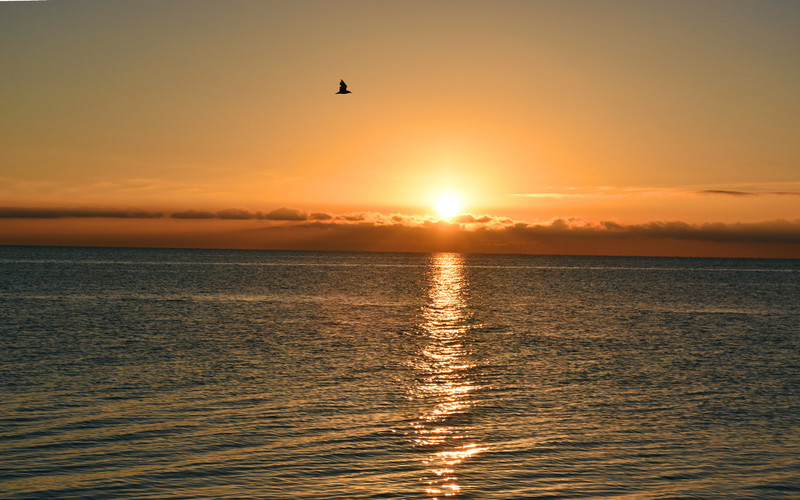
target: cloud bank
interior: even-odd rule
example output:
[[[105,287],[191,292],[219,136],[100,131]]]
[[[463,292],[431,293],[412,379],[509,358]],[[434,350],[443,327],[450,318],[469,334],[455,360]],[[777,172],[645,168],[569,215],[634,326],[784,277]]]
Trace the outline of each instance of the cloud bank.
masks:
[[[720,188],[699,190],[687,188],[632,187],[619,188],[605,187],[568,187],[559,192],[550,191],[546,192],[520,193],[515,193],[511,195],[517,197],[547,199],[580,198],[601,198],[657,197],[688,198],[706,195],[715,195],[735,197],[776,196],[800,196],[800,191],[796,190],[778,189],[768,186],[759,186],[749,189],[730,189]],[[786,183],[784,187],[793,188],[797,183]]]
[[[429,218],[397,215],[387,216],[380,214],[362,214],[358,216],[334,217],[325,222],[315,221],[295,226],[322,231],[340,231],[357,234],[381,236],[393,231],[401,232],[405,230],[439,231],[445,234],[475,234],[474,240],[491,240],[493,236],[502,241],[536,241],[554,237],[576,239],[609,238],[620,240],[639,238],[721,242],[800,244],[800,221],[777,220],[754,223],[716,223],[694,224],[678,221],[657,221],[640,224],[624,224],[608,221],[590,222],[579,219],[557,219],[543,223],[531,223],[486,215],[476,216],[470,214],[459,216],[451,222]]]
[[[321,217],[325,217],[327,215],[315,213],[310,216],[303,211],[282,207],[265,213],[261,212],[253,212],[243,209],[234,209],[236,208],[221,210],[216,212],[189,210],[173,213],[170,217],[178,219],[212,219],[235,220],[261,220],[284,221],[304,221],[310,218],[317,220]]]
[[[763,196],[767,195],[786,196],[800,196],[800,192],[790,191],[742,191],[736,190],[714,189],[708,189],[706,190],[698,191],[699,194],[718,195],[722,195],[739,197],[752,196]]]
[[[160,212],[131,209],[103,209],[81,208],[42,208],[10,207],[0,207],[0,218],[48,219],[59,218],[135,218],[140,219],[145,218],[159,218],[164,215]]]
[[[501,253],[718,256],[756,256],[800,258],[800,220],[776,220],[757,222],[691,224],[683,221],[655,221],[637,224],[627,224],[611,221],[589,221],[579,218],[563,218],[540,222],[529,222],[483,214],[463,214],[448,221],[429,216],[367,212],[343,213],[310,212],[284,207],[265,212],[234,208],[215,211],[186,210],[169,214],[139,210],[109,210],[0,207],[0,217],[20,227],[35,227],[36,220],[53,222],[47,228],[47,238],[33,230],[0,235],[0,244],[104,244],[102,230],[76,230],[75,222],[57,225],[59,219],[95,220],[95,227],[115,234],[114,245],[200,246],[235,248],[392,251]],[[122,222],[102,223],[102,219],[140,219],[128,240]],[[190,220],[208,220],[208,224],[198,225]],[[65,233],[67,225],[73,232]],[[246,226],[240,221],[252,221]]]

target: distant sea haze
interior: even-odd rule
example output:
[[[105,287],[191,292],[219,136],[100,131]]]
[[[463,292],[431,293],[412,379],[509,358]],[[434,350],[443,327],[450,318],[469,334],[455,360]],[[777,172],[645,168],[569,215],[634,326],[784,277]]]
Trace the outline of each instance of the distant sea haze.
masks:
[[[800,498],[800,260],[540,256],[71,248],[0,246],[0,498],[17,498],[502,499],[515,498]]]

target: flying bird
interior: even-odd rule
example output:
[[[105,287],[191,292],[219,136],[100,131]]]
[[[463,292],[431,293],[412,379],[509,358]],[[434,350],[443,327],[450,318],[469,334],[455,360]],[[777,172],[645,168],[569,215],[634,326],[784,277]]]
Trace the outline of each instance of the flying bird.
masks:
[[[335,93],[338,94],[348,94],[352,92],[348,90],[347,91],[347,86],[345,82],[342,80],[340,80],[339,89],[339,91]]]

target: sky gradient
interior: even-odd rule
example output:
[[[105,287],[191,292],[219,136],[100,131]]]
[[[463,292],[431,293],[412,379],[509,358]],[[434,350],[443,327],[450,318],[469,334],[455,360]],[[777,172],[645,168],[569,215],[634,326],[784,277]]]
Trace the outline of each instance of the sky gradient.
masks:
[[[363,1],[84,1],[0,2],[0,226],[0,244],[46,244],[315,249],[800,257],[800,3],[791,1],[403,2]],[[438,196],[448,193],[461,198],[462,215],[445,221],[433,210]],[[342,77],[353,94],[335,95]]]

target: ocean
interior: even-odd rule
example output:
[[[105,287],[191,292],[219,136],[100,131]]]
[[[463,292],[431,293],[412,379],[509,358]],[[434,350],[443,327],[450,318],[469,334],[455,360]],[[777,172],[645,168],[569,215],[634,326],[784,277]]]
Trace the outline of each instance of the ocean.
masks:
[[[134,498],[139,499],[254,498],[259,499],[800,498],[800,260],[780,260],[298,252],[26,247],[0,247],[0,498]]]

